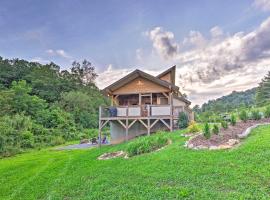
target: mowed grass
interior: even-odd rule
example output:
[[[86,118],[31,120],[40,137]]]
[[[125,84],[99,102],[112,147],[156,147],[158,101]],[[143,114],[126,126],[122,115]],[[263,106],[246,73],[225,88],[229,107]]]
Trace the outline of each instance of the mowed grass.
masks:
[[[168,134],[173,143],[160,151],[141,155],[126,159],[120,158],[102,161],[95,159],[104,152],[110,152],[126,148],[126,144],[85,150],[57,151],[49,149],[22,154],[15,157],[0,160],[0,199],[115,199],[212,199],[270,199],[270,126],[256,128],[240,147],[231,150],[211,151],[201,151],[189,150],[183,147],[186,138],[180,137],[178,132]]]

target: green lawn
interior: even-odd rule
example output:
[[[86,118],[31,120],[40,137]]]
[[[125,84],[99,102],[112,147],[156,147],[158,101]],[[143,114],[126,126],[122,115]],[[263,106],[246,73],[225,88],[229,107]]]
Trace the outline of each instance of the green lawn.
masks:
[[[111,199],[207,199],[270,199],[270,126],[256,128],[248,139],[237,149],[217,151],[198,151],[185,149],[183,145],[186,139],[182,137],[176,132],[169,135],[173,142],[170,146],[158,152],[133,157],[127,160],[120,158],[102,161],[95,159],[104,152],[112,151],[124,148],[126,144],[110,147],[109,146],[96,149],[65,151],[57,151],[49,149],[22,154],[14,157],[0,160],[0,199]]]

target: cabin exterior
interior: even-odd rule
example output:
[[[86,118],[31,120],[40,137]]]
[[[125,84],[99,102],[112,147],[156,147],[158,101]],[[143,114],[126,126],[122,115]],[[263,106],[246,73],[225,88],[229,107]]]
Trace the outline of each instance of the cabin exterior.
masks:
[[[188,116],[190,120],[193,120],[193,113],[189,106],[191,102],[186,99],[179,91],[179,89],[175,84],[175,73],[176,67],[174,66],[155,77],[140,70],[136,70],[119,80],[104,89],[103,91],[111,100],[111,107],[100,107],[99,112],[99,139],[101,136],[102,128],[108,123],[110,123],[111,144],[115,144],[123,142],[143,134],[148,134],[149,136],[151,132],[155,132],[158,130],[166,130],[173,131],[177,126],[179,112],[185,112]]]

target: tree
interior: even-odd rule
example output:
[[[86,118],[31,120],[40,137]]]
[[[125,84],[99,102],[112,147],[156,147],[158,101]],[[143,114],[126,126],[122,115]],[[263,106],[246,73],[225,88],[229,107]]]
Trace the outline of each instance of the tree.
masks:
[[[72,64],[71,72],[73,76],[74,76],[76,80],[81,81],[79,82],[85,85],[92,84],[93,84],[95,79],[96,79],[98,75],[97,75],[95,71],[95,67],[88,61],[84,59],[81,65],[79,62],[74,61]]]
[[[256,92],[256,101],[257,105],[262,106],[260,105],[265,105],[265,104],[270,102],[270,70],[267,75],[262,79],[261,83],[259,83],[259,86]]]
[[[98,106],[106,104],[105,100],[97,90],[92,90],[91,94],[89,93],[84,92],[80,91],[73,91],[66,93],[61,94],[61,99],[59,103],[62,108],[66,111],[71,113],[74,117],[76,123],[82,125],[83,128],[96,128],[98,125]]]
[[[189,123],[187,114],[184,112],[180,112],[179,115],[178,121],[178,125],[180,129],[183,129],[188,127],[188,123]]]
[[[27,84],[25,80],[24,80],[16,82],[16,81],[11,82],[13,83],[12,84],[11,90],[14,92],[14,96],[11,103],[12,108],[14,112],[19,112],[17,113],[24,112],[28,115],[35,116],[35,115],[38,111],[43,110],[48,106],[45,100],[42,99],[34,95],[30,95],[31,90],[32,90],[31,86]]]

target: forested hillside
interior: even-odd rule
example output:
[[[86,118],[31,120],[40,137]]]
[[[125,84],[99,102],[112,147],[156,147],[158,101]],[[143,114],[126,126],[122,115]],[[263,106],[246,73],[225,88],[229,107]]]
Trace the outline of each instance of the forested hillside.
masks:
[[[194,111],[199,112],[197,113],[204,112],[216,112],[214,113],[228,112],[233,110],[237,108],[249,107],[256,104],[255,100],[256,88],[255,88],[240,92],[233,91],[231,94],[222,97],[215,100],[211,100],[206,103],[205,102],[200,109],[199,105],[194,107]]]
[[[0,57],[0,155],[5,156],[13,155],[25,149],[53,145],[61,144],[68,140],[83,138],[86,135],[96,134],[95,128],[98,126],[98,106],[108,102],[101,94],[94,82],[97,75],[93,66],[86,60],[81,63],[75,62],[72,65],[70,70],[61,71],[59,66],[53,63],[44,65],[37,63],[17,59],[9,60]]]

